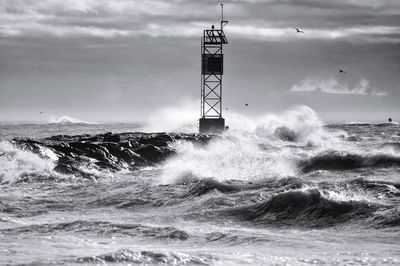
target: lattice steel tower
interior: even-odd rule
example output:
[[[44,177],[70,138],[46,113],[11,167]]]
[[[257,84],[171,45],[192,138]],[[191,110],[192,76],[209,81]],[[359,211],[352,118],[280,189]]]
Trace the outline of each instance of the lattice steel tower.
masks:
[[[209,29],[203,31],[203,36],[201,40],[201,51],[202,55],[201,66],[201,117],[199,121],[199,130],[200,134],[209,133],[219,133],[225,130],[225,121],[222,115],[222,86],[223,64],[223,45],[227,44],[228,42],[223,30],[224,26],[229,22],[224,20],[223,9],[223,4],[221,4],[221,18],[220,29],[214,29],[214,25]]]

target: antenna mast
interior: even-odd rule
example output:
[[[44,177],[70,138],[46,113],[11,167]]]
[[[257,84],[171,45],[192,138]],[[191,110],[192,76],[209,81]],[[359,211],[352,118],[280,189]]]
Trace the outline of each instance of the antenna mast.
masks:
[[[222,3],[220,4],[221,8],[221,23],[224,19],[224,17],[223,8],[224,4]],[[222,30],[222,25],[221,28]]]
[[[224,18],[224,4],[222,3],[220,4],[221,8],[221,30],[223,30],[223,28],[228,22],[229,21],[225,21]]]

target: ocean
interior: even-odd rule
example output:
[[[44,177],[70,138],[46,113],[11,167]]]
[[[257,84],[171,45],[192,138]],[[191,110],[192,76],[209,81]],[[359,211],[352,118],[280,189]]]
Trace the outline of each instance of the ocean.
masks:
[[[200,136],[187,128],[164,132],[148,131],[142,124],[118,123],[103,124],[64,120],[48,123],[32,123],[4,122],[0,124],[0,265],[144,265],[380,265],[400,265],[400,129],[398,123],[323,123],[313,111],[307,108],[301,108],[281,116],[268,115],[252,123],[239,117],[225,134],[218,136]]]

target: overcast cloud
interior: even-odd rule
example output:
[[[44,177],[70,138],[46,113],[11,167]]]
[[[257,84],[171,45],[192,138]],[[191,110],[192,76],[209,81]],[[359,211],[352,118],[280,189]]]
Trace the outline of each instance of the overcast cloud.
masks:
[[[43,110],[54,115],[70,115],[89,120],[140,120],[156,107],[172,105],[182,98],[197,99],[199,94],[200,56],[199,49],[202,29],[218,23],[220,15],[219,1],[174,0],[170,1],[154,0],[139,1],[123,0],[0,0],[0,120],[35,120],[44,118],[36,115]],[[330,1],[308,0],[232,0],[225,2],[225,16],[230,21],[226,29],[229,42],[225,49],[224,103],[230,109],[251,114],[279,111],[297,104],[307,104],[327,120],[344,120],[341,110],[349,111],[354,116],[348,119],[379,120],[391,116],[400,118],[398,107],[400,76],[400,0],[334,0]],[[244,101],[249,102],[251,108],[242,111]],[[346,74],[337,73],[339,68],[346,69]],[[296,33],[294,27],[300,28],[305,33]]]

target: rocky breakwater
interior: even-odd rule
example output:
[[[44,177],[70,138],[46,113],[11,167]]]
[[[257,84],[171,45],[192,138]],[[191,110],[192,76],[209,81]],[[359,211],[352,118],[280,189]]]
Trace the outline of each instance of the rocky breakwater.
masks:
[[[190,134],[146,133],[137,132],[133,133],[123,133],[117,134],[109,133],[94,135],[58,135],[47,138],[40,139],[24,138],[16,138],[12,141],[16,146],[25,150],[29,150],[42,157],[49,157],[49,151],[57,156],[54,169],[57,173],[79,175],[85,177],[91,177],[87,172],[81,169],[93,169],[115,171],[119,171],[123,169],[134,170],[142,167],[154,165],[161,162],[167,158],[176,154],[176,152],[170,144],[176,141],[192,141],[201,144],[206,143],[212,137]]]

